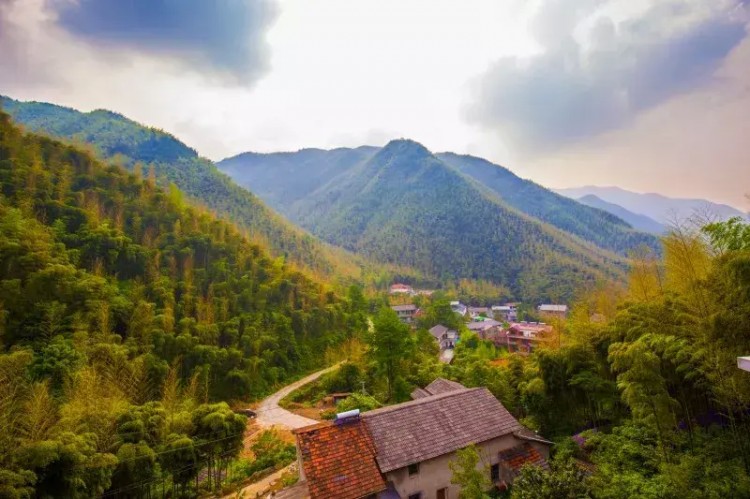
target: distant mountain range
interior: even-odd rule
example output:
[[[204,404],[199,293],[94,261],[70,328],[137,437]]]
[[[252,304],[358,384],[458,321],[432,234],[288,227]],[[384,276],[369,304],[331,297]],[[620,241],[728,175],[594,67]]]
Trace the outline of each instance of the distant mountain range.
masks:
[[[667,225],[677,220],[684,220],[696,215],[714,217],[721,219],[726,219],[738,216],[748,219],[748,214],[728,205],[700,199],[671,198],[660,194],[652,193],[641,194],[616,187],[585,186],[576,188],[557,189],[556,192],[574,199],[579,199],[585,196],[592,195],[603,201],[616,205],[632,213],[646,216],[660,224]]]
[[[428,274],[449,278],[463,277],[492,280],[510,287],[521,297],[570,297],[580,282],[600,277],[621,275],[625,260],[619,256],[638,246],[647,245],[658,250],[660,244],[654,236],[635,230],[622,220],[604,211],[573,201],[517,176],[506,169],[479,158],[448,153],[433,154],[417,142],[396,139],[382,148],[366,147],[327,150],[307,149],[296,152],[263,154],[245,153],[216,163],[219,168],[298,224],[327,241],[380,261],[399,263],[414,267]]]
[[[194,200],[246,229],[272,251],[316,273],[330,277],[362,280],[364,275],[379,281],[397,276],[435,282],[459,279],[485,280],[508,287],[520,300],[570,299],[582,283],[600,279],[622,279],[627,262],[624,257],[629,250],[644,245],[660,250],[659,239],[635,228],[611,213],[567,198],[517,176],[505,168],[479,158],[448,153],[433,154],[417,142],[396,139],[384,147],[339,148],[331,150],[307,149],[291,153],[245,153],[215,165],[169,133],[142,125],[114,112],[99,110],[87,113],[46,103],[22,102],[2,97],[2,105],[14,119],[29,129],[93,148],[102,157],[132,169],[141,167],[144,177],[152,169],[158,180],[173,183]],[[302,229],[276,214],[280,212]]]
[[[636,229],[655,234],[662,234],[667,231],[667,227],[644,215],[634,213],[618,205],[607,202],[592,194],[581,197],[577,201],[589,206],[600,209],[620,218]]]

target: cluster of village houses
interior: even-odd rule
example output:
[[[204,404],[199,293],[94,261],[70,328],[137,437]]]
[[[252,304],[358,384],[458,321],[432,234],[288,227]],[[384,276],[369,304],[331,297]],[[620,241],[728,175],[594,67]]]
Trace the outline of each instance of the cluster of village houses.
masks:
[[[450,306],[454,312],[462,317],[468,318],[467,328],[478,335],[481,339],[492,341],[497,347],[504,347],[513,352],[530,352],[542,341],[548,339],[553,329],[549,323],[518,321],[518,304],[512,303],[487,307],[474,307],[465,305],[457,301],[453,301]],[[441,360],[448,363],[452,360],[452,351],[459,338],[459,333],[439,323],[431,328],[430,332],[438,343],[441,353]],[[542,304],[537,307],[538,316],[548,320],[563,319],[567,316],[568,306],[561,304]],[[414,325],[422,312],[415,304],[404,304],[391,306],[401,321],[410,325]],[[390,294],[407,294],[413,296],[421,293],[404,284],[395,284],[391,287]]]
[[[449,464],[455,460],[457,451],[471,444],[475,444],[480,454],[479,470],[487,475],[494,487],[501,490],[509,487],[524,465],[531,465],[549,469],[548,460],[551,442],[523,426],[486,388],[468,388],[454,381],[439,378],[423,388],[417,388],[410,394],[413,400],[361,413],[357,410],[338,414],[334,421],[323,422],[296,430],[300,479],[298,486],[304,493],[288,497],[308,497],[315,499],[458,499],[461,487],[452,483],[453,473]],[[451,303],[453,312],[469,319],[467,327],[481,337],[513,351],[530,351],[552,328],[540,322],[517,322],[517,304],[508,304],[489,307],[470,307],[456,301]],[[458,332],[440,324],[429,329],[441,349],[441,358],[448,363],[459,337]],[[404,323],[413,325],[421,312],[415,305],[394,305],[394,309]],[[564,317],[567,312],[566,305],[539,305],[540,316]],[[420,294],[404,285],[394,285],[397,293]]]

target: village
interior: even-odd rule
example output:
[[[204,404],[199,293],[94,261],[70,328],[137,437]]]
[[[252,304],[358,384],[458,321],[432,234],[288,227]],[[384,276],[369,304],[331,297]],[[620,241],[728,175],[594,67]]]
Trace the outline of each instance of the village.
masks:
[[[508,352],[531,353],[540,343],[554,339],[554,323],[565,319],[568,314],[568,306],[564,304],[540,304],[535,307],[535,315],[541,320],[533,321],[520,319],[519,303],[507,303],[489,306],[470,306],[457,301],[451,301],[450,305],[453,312],[464,319],[466,329],[475,334],[482,340],[491,341],[497,348],[506,348]],[[450,363],[453,357],[453,351],[460,338],[460,332],[441,324],[435,324],[430,327],[429,331],[439,346],[441,362]],[[412,303],[391,305],[402,323],[415,327],[423,312],[418,306]],[[407,284],[395,283],[389,287],[389,295],[401,297],[429,296],[433,291],[416,290]]]

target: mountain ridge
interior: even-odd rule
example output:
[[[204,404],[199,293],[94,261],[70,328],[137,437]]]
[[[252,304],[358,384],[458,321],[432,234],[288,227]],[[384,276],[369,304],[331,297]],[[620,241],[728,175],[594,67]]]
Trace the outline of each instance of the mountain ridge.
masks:
[[[647,216],[662,224],[668,224],[681,220],[688,219],[697,214],[699,216],[709,215],[724,219],[739,216],[746,219],[750,219],[748,214],[733,206],[700,198],[680,198],[667,196],[659,193],[640,193],[614,186],[597,186],[589,185],[581,187],[555,189],[555,192],[565,196],[577,199],[591,193],[604,201],[617,205],[634,213]]]

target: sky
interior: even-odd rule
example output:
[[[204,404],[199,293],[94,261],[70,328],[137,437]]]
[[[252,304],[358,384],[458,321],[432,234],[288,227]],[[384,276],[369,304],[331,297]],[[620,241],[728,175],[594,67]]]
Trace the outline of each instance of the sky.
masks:
[[[0,93],[22,100],[46,101],[87,111],[103,107],[172,133],[214,161],[245,151],[286,151],[309,147],[383,145],[393,138],[412,138],[434,151],[450,151],[483,156],[545,186],[615,185],[639,192],[656,192],[675,197],[702,197],[750,210],[750,150],[746,141],[750,112],[750,49],[748,0],[99,0],[0,0]]]

